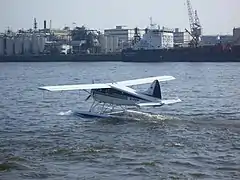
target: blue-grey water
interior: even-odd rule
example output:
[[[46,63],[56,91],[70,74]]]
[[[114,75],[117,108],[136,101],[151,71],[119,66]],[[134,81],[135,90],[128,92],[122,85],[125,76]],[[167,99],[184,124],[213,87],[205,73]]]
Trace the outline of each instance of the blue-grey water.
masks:
[[[240,63],[154,63],[150,64],[144,63],[104,63],[0,63],[0,72],[0,180],[7,180],[45,179],[49,180],[76,179],[129,179],[133,180],[146,179],[240,179]],[[92,102],[83,100],[89,95],[84,92],[73,91],[65,92],[42,92],[36,88],[45,85],[70,84],[101,82],[110,82],[152,76],[157,75],[170,75],[175,76],[176,80],[162,83],[163,98],[180,98],[182,102],[174,105],[144,110],[162,115],[158,117],[141,117],[129,119],[94,120],[84,119],[75,115],[77,110],[87,110]],[[135,87],[142,90],[150,85]]]

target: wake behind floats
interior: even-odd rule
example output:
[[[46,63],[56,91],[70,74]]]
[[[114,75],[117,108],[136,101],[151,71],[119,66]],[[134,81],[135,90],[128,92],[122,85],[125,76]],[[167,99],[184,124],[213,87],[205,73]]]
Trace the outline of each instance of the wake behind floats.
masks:
[[[90,117],[108,117],[112,114],[116,113],[115,108],[120,107],[124,112],[129,108],[133,107],[137,108],[148,107],[159,107],[165,105],[173,104],[182,101],[178,99],[163,100],[161,91],[160,82],[173,80],[176,78],[172,76],[157,76],[153,77],[143,78],[138,79],[122,81],[112,83],[82,84],[74,85],[70,85],[48,86],[40,87],[37,89],[44,90],[54,92],[58,91],[62,91],[81,90],[85,91],[90,94],[86,99],[92,98],[93,102],[88,112],[80,112],[79,115]],[[150,87],[145,91],[141,92],[129,87],[131,86],[143,84],[148,84],[146,83],[151,83]]]

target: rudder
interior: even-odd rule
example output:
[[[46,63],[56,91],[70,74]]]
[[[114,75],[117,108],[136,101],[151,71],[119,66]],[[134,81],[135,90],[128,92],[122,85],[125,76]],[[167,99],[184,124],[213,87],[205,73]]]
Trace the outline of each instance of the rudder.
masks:
[[[160,84],[158,80],[157,80],[153,81],[153,82],[146,92],[147,94],[148,95],[152,96],[156,98],[162,99],[161,90]]]

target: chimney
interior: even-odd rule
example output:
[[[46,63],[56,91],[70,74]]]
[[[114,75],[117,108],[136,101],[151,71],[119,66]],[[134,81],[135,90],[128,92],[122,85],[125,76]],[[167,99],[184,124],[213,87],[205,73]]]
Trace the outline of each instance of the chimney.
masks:
[[[44,29],[48,28],[46,26],[46,20],[44,20]]]
[[[35,17],[34,19],[34,29],[36,32],[37,28],[37,21]]]
[[[50,27],[49,27],[51,31],[52,27],[52,20],[50,20]]]

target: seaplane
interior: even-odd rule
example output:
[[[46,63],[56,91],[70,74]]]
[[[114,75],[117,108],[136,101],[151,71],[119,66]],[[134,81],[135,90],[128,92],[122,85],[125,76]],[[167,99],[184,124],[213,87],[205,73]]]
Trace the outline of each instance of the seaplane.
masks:
[[[150,77],[130,80],[120,81],[108,83],[100,83],[84,84],[68,85],[64,85],[48,86],[38,87],[39,90],[54,92],[61,91],[72,91],[81,90],[90,94],[85,100],[86,101],[91,98],[93,99],[93,103],[88,111],[79,112],[78,115],[86,117],[96,117],[100,118],[111,117],[115,113],[120,111],[115,111],[118,106],[123,112],[130,108],[135,108],[140,109],[146,107],[151,107],[153,108],[176,103],[181,102],[180,98],[174,99],[163,99],[161,89],[160,82],[168,81],[176,79],[172,76],[156,76],[154,77]],[[150,84],[150,87],[144,91],[139,91],[134,89],[133,86],[140,85],[142,84]]]

